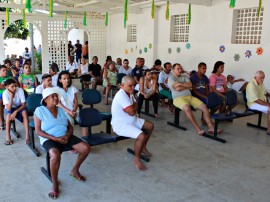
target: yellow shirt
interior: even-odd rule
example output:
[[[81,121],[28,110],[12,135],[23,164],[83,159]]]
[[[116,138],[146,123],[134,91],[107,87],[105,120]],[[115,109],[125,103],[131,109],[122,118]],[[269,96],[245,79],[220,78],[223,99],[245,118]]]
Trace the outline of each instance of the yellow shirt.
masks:
[[[248,83],[246,90],[246,94],[248,103],[247,103],[249,107],[257,100],[259,99],[265,102],[266,102],[266,90],[264,84],[258,84],[254,78],[252,81]]]

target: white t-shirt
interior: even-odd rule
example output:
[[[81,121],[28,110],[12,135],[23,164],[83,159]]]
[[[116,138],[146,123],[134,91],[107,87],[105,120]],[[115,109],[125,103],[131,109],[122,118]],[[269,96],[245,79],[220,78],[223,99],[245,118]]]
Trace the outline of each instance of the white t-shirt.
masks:
[[[163,83],[167,88],[169,88],[168,83],[168,78],[172,73],[171,72],[168,74],[167,74],[163,71],[162,70],[159,74],[158,79],[158,83],[161,84]],[[164,89],[160,86],[162,85],[159,85],[159,91],[163,90]]]
[[[113,100],[111,109],[112,117],[111,124],[113,128],[117,128],[120,125],[130,123],[134,123],[136,116],[131,116],[126,112],[123,110],[133,105],[135,99],[133,95],[130,95],[130,96],[122,89],[120,89],[116,94]]]
[[[56,73],[53,77],[52,75],[52,84],[53,86],[57,86],[57,82],[59,74],[60,73]]]
[[[27,53],[25,52],[24,51],[22,57],[26,59],[29,59],[31,57],[31,53],[28,51]]]
[[[43,84],[40,84],[40,85],[36,87],[36,89],[35,93],[38,94],[42,94],[42,93],[44,89],[44,88]]]
[[[78,91],[74,86],[70,86],[68,89],[68,92],[65,92],[63,88],[57,87],[59,88],[62,95],[61,99],[60,97],[61,102],[64,106],[70,110],[73,110],[75,95]]]
[[[234,82],[232,85],[229,81],[227,84],[227,87],[232,89],[240,93],[241,91],[240,90],[242,87],[246,82],[247,81],[237,81],[239,82]]]
[[[73,72],[74,72],[74,70],[78,69],[78,66],[76,62],[75,61],[71,64],[68,62],[66,66],[66,70],[70,72],[70,73]]]
[[[12,104],[12,108],[16,108],[20,106],[21,105],[25,102],[25,97],[23,89],[16,87],[15,96],[14,96]],[[10,100],[10,96],[7,90],[6,89],[3,93],[2,97],[3,99],[3,104],[6,105],[8,104]],[[6,109],[6,106],[5,107]]]
[[[119,73],[123,73],[129,76],[130,76],[132,72],[132,67],[131,69],[130,65],[127,71],[122,65],[119,70]]]
[[[80,64],[81,72],[82,76],[84,74],[89,74],[88,68],[89,64],[88,63],[84,64],[86,65]]]

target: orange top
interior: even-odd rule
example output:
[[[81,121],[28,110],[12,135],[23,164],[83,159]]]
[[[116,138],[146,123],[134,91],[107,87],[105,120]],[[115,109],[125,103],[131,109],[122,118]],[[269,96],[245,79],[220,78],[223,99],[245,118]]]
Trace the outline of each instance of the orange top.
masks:
[[[82,54],[83,56],[88,54],[88,45],[83,45],[82,48]]]

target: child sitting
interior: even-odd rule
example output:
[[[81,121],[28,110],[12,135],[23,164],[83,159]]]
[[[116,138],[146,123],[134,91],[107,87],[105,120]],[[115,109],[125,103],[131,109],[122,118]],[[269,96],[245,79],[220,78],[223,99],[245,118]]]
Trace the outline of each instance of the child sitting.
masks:
[[[106,101],[105,104],[108,105],[109,103],[108,99],[110,91],[112,87],[113,86],[117,87],[117,75],[118,73],[115,67],[115,63],[112,62],[108,64],[107,68],[104,68],[103,77],[103,86],[104,86],[106,90],[105,93],[105,97]]]
[[[19,76],[19,86],[29,94],[31,94],[35,92],[35,88],[37,87],[38,83],[37,84],[37,79],[34,74],[31,73],[31,69],[30,64],[26,63],[25,63],[23,67],[23,69],[24,73]]]
[[[6,136],[5,145],[9,145],[13,144],[10,134],[11,121],[15,120],[15,118],[16,118],[23,122],[25,130],[26,138],[26,144],[28,144],[30,139],[29,132],[29,127],[28,129],[29,122],[27,113],[26,108],[26,103],[23,89],[16,87],[16,81],[13,79],[7,79],[5,82],[6,89],[3,93],[3,104],[5,105],[6,113]]]

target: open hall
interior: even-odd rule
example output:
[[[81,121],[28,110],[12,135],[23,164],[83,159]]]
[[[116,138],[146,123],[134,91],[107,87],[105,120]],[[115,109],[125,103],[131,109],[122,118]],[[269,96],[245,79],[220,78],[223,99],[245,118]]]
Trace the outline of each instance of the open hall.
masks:
[[[68,73],[73,86],[78,90],[75,99],[78,106],[78,117],[84,117],[86,121],[73,117],[73,134],[86,144],[91,146],[91,151],[80,168],[80,174],[76,176],[70,171],[81,154],[77,149],[60,152],[61,165],[58,173],[57,190],[54,189],[53,177],[44,175],[44,171],[53,157],[40,142],[39,133],[42,126],[38,125],[36,117],[41,118],[36,114],[29,115],[29,127],[31,143],[26,140],[24,122],[15,119],[11,124],[11,132],[16,130],[15,136],[11,133],[12,144],[7,144],[6,132],[7,128],[1,127],[0,136],[0,201],[50,201],[54,198],[58,201],[123,201],[209,202],[240,202],[269,201],[270,195],[268,188],[270,184],[270,134],[266,127],[268,115],[254,110],[247,112],[244,99],[245,95],[240,91],[236,93],[237,99],[235,109],[230,105],[228,114],[215,113],[210,115],[215,128],[209,128],[200,122],[202,114],[199,110],[191,110],[201,129],[196,131],[183,109],[177,106],[174,110],[170,110],[169,98],[158,97],[158,113],[151,109],[154,103],[145,99],[141,112],[134,115],[153,123],[154,129],[147,145],[153,156],[149,155],[147,150],[141,150],[143,164],[148,168],[144,171],[135,163],[133,155],[126,149],[135,147],[135,158],[138,139],[124,137],[120,134],[116,134],[114,124],[110,124],[113,114],[114,98],[124,87],[108,89],[108,96],[103,94],[108,85],[99,84],[95,87],[101,100],[93,104],[83,98],[85,92],[94,89],[92,79],[84,85],[76,70],[74,75]],[[78,39],[83,46],[87,42],[87,60],[90,65],[96,56],[100,65],[106,64],[109,55],[115,63],[118,58],[127,59],[131,68],[137,67],[138,59],[144,59],[144,67],[151,69],[158,58],[163,64],[168,62],[175,68],[173,64],[178,63],[188,76],[192,70],[197,71],[198,63],[204,63],[207,68],[205,75],[210,77],[216,61],[222,61],[225,76],[233,76],[248,82],[252,81],[257,71],[264,72],[265,77],[263,82],[268,96],[270,92],[270,71],[269,67],[270,47],[270,2],[265,0],[88,0],[24,0],[0,1],[0,8],[4,8],[0,13],[0,65],[6,60],[8,50],[4,41],[5,34],[9,26],[16,21],[21,20],[25,21],[30,31],[28,45],[31,53],[36,40],[42,46],[41,59],[41,74],[35,74],[40,83],[56,63],[60,73],[67,69],[66,65],[70,60],[70,43],[75,44]],[[93,134],[111,133],[115,137],[114,141],[109,141],[95,144],[85,137],[82,128],[94,126],[86,132]],[[38,104],[45,108],[49,96],[57,94],[52,92],[46,96],[42,93]],[[97,113],[97,117],[90,115],[82,115],[83,110]],[[37,39],[31,31],[32,25],[39,34]],[[6,8],[15,9],[17,12],[7,12]],[[15,44],[13,49],[21,49]],[[109,114],[109,119],[103,118]],[[100,123],[94,123],[98,118]],[[142,128],[142,133],[148,134]],[[34,94],[29,93],[28,98]],[[218,134],[219,129],[223,134]],[[123,106],[123,110],[129,114]]]

